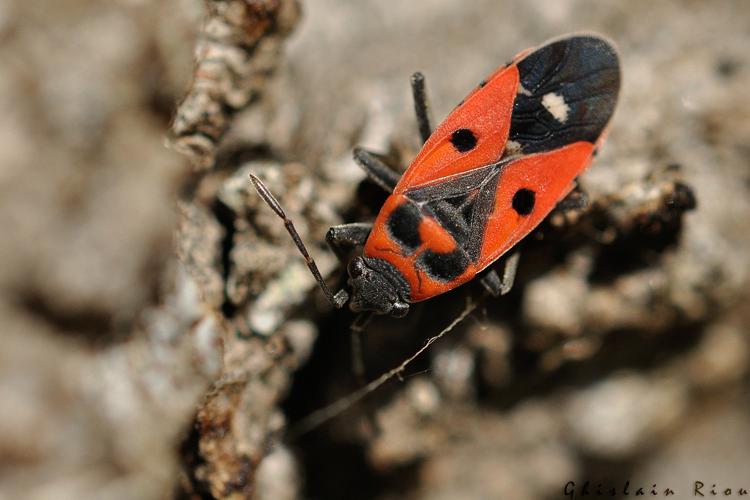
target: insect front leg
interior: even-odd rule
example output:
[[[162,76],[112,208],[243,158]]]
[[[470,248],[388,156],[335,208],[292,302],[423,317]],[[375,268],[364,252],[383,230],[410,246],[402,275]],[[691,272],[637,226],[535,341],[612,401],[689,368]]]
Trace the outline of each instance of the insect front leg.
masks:
[[[512,288],[514,283],[521,252],[517,250],[512,252],[509,256],[504,259],[502,279],[494,268],[479,280],[484,287],[492,296],[497,297],[507,294]]]
[[[389,193],[393,191],[399,180],[400,176],[383,162],[374,154],[362,148],[356,147],[353,151],[354,161],[363,168],[370,179]]]
[[[369,311],[358,315],[350,326],[351,342],[352,370],[357,379],[358,384],[361,386],[366,383],[366,377],[363,346],[365,331],[371,320],[373,315]]]
[[[352,248],[364,245],[369,235],[372,228],[372,223],[351,223],[347,224],[343,224],[331,227],[326,234],[326,241],[339,260],[343,262]]]
[[[419,132],[423,143],[426,142],[432,133],[429,102],[427,96],[425,86],[425,76],[420,72],[415,72],[411,78],[411,84],[415,110]]]
[[[364,387],[367,383],[365,362],[364,355],[364,345],[366,329],[373,317],[372,312],[365,312],[358,315],[350,326],[351,344],[352,369],[359,387]],[[375,417],[376,410],[371,399],[364,402],[366,406],[365,417],[366,426],[365,430],[372,438],[379,432],[379,427]]]

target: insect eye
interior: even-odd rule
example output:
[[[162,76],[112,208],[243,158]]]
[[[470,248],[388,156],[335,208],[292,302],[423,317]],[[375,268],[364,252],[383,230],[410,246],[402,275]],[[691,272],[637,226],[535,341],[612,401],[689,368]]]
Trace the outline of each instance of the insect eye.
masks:
[[[365,265],[361,258],[362,257],[355,257],[350,263],[348,267],[348,274],[352,279],[356,279],[360,277],[364,274],[365,270]]]

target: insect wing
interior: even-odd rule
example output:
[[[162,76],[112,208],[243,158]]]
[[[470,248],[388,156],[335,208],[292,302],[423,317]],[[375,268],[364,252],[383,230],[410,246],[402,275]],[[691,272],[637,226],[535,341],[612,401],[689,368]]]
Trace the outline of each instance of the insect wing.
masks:
[[[612,45],[603,38],[591,35],[579,35],[552,41],[525,56],[517,62],[520,81],[511,119],[506,156],[550,151],[580,141],[596,143],[613,114],[620,86],[620,74],[618,56]]]
[[[536,227],[574,186],[574,178],[590,163],[593,144],[581,141],[553,151],[524,156],[510,162],[502,169],[494,197],[492,208],[487,217],[481,239],[481,249],[476,267],[480,270],[485,268],[511,248]]]
[[[477,268],[481,269],[489,265],[535,228],[573,187],[575,178],[590,164],[595,147],[602,137],[614,110],[619,90],[620,76],[618,57],[612,45],[601,37],[582,35],[553,41],[528,54],[517,62],[520,77],[519,92],[514,104],[505,156],[512,160],[504,165],[500,174],[493,207],[483,233]]]
[[[411,188],[432,181],[496,162],[502,156],[510,128],[510,121],[519,80],[518,70],[514,64],[495,72],[485,85],[471,93],[435,130],[396,186],[394,193],[399,194]]]

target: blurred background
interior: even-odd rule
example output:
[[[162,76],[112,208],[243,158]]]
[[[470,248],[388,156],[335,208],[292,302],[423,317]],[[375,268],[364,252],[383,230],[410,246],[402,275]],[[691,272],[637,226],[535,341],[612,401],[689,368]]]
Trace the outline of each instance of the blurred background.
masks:
[[[0,0],[0,228],[0,499],[301,498],[550,499],[596,493],[615,498],[670,488],[677,498],[693,497],[696,481],[704,483],[703,493],[749,490],[750,434],[748,273],[750,262],[750,4],[741,0],[563,1],[204,0],[122,1],[67,0],[47,3]],[[329,422],[292,440],[287,432],[306,415],[356,390],[348,332],[353,315],[327,307],[277,218],[257,199],[246,174],[256,172],[277,192],[331,283],[342,282],[341,269],[323,243],[329,225],[374,217],[384,197],[350,159],[355,144],[377,151],[396,169],[404,168],[419,149],[408,81],[415,70],[425,73],[435,122],[439,122],[481,79],[523,49],[575,30],[601,32],[619,45],[623,77],[620,101],[604,149],[579,182],[591,201],[578,215],[553,217],[524,242],[517,285],[507,297],[487,301],[397,379]],[[370,324],[364,346],[367,378],[371,380],[411,355],[482,293],[471,284],[413,308],[406,320],[379,319]]]

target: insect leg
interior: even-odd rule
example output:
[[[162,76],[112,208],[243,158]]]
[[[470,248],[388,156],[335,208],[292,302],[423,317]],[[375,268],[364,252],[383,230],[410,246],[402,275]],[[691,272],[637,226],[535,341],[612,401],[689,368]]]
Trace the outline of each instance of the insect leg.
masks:
[[[363,344],[365,332],[373,316],[372,312],[365,312],[358,315],[350,326],[351,342],[352,369],[359,387],[365,387],[367,382],[366,375]],[[372,437],[380,431],[375,417],[376,411],[372,401],[365,401],[365,426],[364,430]]]
[[[365,171],[370,179],[388,192],[392,192],[399,180],[400,176],[379,159],[372,153],[362,148],[356,147],[353,151],[353,155],[355,162],[361,166]]]
[[[488,293],[494,297],[500,296],[502,285],[500,277],[495,269],[492,269],[479,279],[480,283],[485,289]]]
[[[365,312],[358,315],[350,326],[351,338],[352,369],[360,385],[364,385],[366,381],[365,374],[365,367],[363,351],[363,339],[365,331],[373,316],[371,312]]]
[[[334,226],[329,229],[326,235],[326,240],[329,246],[339,259],[340,261],[344,261],[349,250],[354,247],[364,245],[372,228],[372,223],[351,223]]]
[[[516,250],[504,259],[503,275],[501,279],[497,272],[494,268],[479,281],[489,293],[495,297],[501,296],[507,294],[512,288],[516,274],[520,256],[520,252]]]
[[[311,257],[294,226],[293,222],[286,215],[278,201],[258,177],[251,173],[250,177],[256,190],[261,197],[269,206],[283,221],[287,230],[298,249],[303,256],[309,269],[321,288],[329,302],[337,308],[341,308],[347,301],[349,297],[347,292],[343,289],[334,294],[326,284],[313,258]]]
[[[415,72],[411,77],[411,84],[415,110],[420,135],[423,143],[426,142],[432,133],[430,115],[430,108],[425,87],[425,76],[420,72]]]
[[[581,210],[587,207],[589,203],[589,196],[576,182],[576,186],[569,192],[567,196],[558,203],[555,209],[564,212],[575,210]]]

